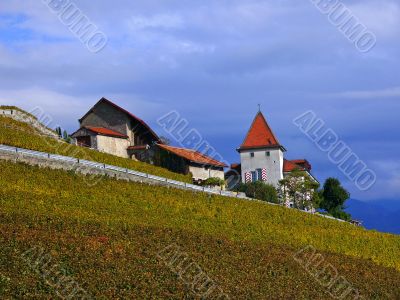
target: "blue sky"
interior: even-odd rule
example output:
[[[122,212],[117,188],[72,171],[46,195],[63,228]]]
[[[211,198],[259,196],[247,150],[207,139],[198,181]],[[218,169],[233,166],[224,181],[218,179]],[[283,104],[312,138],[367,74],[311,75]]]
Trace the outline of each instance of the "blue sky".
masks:
[[[399,129],[400,95],[400,5],[398,1],[382,0],[342,1],[377,38],[377,46],[367,53],[360,53],[310,1],[287,0],[241,1],[155,1],[103,1],[75,0],[75,4],[109,39],[107,46],[100,53],[90,53],[46,5],[45,1],[29,0],[7,0],[0,3],[0,103],[17,105],[29,110],[39,105],[60,124],[71,132],[78,127],[77,119],[102,97],[107,97],[147,121],[159,134],[168,136],[155,120],[174,109],[189,121],[189,127],[197,129],[229,162],[237,162],[239,158],[235,150],[241,143],[260,104],[267,119],[281,142],[288,149],[287,158],[306,158],[313,164],[313,172],[321,181],[330,176],[339,177],[355,198],[362,200],[387,199],[400,202],[400,133]],[[331,127],[377,175],[377,182],[369,191],[361,192],[343,176],[336,166],[329,162],[327,155],[316,148],[292,123],[293,118],[311,109]]]

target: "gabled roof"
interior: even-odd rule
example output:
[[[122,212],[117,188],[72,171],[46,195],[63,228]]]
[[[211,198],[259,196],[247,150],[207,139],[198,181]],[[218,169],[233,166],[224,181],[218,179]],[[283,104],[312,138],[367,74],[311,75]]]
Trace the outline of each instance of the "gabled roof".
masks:
[[[258,112],[242,144],[238,150],[254,149],[263,148],[280,148],[285,151],[284,147],[280,144],[278,140],[269,126],[262,112]]]
[[[295,170],[304,171],[314,180],[317,182],[319,182],[311,173],[311,165],[308,161],[304,159],[290,160],[284,159],[283,168],[283,173],[289,173],[295,171]]]
[[[227,167],[227,165],[201,153],[197,151],[190,149],[180,148],[162,144],[157,144],[160,148],[165,150],[176,155],[189,161],[192,162],[207,166],[226,167]]]
[[[290,161],[300,166],[309,171],[311,171],[312,167],[310,163],[305,159],[294,159],[296,160],[292,160]]]
[[[289,172],[291,172],[295,170],[300,170],[304,171],[305,169],[299,165],[297,164],[293,161],[288,160],[284,159],[283,167],[283,171],[284,173]]]
[[[111,106],[124,113],[132,119],[138,122],[153,136],[157,143],[162,143],[162,142],[158,136],[144,121],[128,111],[122,108],[116,104],[107,99],[103,97],[80,119],[79,118],[80,123],[84,119],[93,111],[95,107],[102,103],[105,103]]]

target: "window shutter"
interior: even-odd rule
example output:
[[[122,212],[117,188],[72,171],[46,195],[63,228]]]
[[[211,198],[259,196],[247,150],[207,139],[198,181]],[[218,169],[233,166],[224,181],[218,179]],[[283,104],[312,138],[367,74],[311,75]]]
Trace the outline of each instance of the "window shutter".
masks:
[[[245,182],[248,183],[252,181],[252,176],[251,172],[245,172]]]
[[[264,167],[261,171],[261,177],[262,181],[267,181],[267,171]]]

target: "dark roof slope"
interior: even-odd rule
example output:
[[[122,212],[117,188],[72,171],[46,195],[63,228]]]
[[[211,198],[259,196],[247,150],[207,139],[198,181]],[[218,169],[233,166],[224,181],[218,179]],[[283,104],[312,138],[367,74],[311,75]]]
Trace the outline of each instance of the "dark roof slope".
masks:
[[[147,123],[133,114],[114,103],[107,99],[103,97],[78,121],[82,122],[83,118],[84,119],[92,112],[95,107],[102,103],[105,103],[113,107],[129,116],[132,119],[138,122],[153,136],[157,143],[163,144],[161,140],[158,136],[150,127]]]

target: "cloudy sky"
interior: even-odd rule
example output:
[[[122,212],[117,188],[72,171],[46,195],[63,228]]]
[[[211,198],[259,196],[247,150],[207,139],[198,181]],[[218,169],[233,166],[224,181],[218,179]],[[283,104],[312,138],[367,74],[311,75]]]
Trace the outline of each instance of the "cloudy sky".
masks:
[[[280,141],[288,150],[287,158],[306,158],[313,164],[313,172],[321,182],[328,176],[340,177],[355,198],[363,200],[390,199],[400,201],[400,133],[399,129],[400,97],[400,5],[398,1],[378,0],[342,1],[352,14],[376,36],[377,44],[371,51],[362,54],[310,0],[229,0],[176,1],[160,0],[131,1],[125,0],[106,1],[74,0],[76,7],[108,37],[108,43],[102,51],[92,54],[47,5],[48,1],[28,0],[8,0],[0,2],[0,103],[17,105],[29,110],[39,105],[58,123],[71,132],[78,127],[77,119],[102,97],[107,97],[145,120],[161,135],[168,136],[157,123],[157,119],[174,109],[189,122],[188,128],[196,128],[228,162],[237,162],[239,158],[235,150],[241,143],[260,104],[265,115]],[[291,121],[307,110],[313,110],[377,175],[377,183],[369,190],[361,193],[339,170]]]

